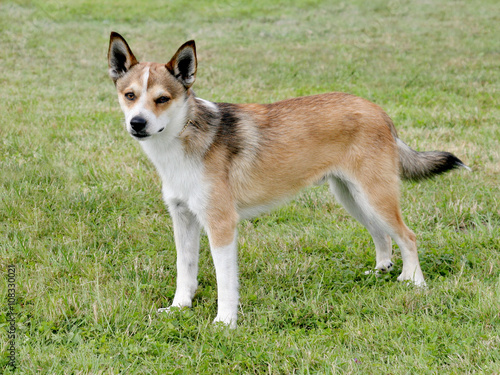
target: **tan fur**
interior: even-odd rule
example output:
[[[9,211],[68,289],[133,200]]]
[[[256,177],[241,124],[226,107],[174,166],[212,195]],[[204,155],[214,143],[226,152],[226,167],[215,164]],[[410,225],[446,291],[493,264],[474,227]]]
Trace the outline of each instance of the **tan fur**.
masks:
[[[229,181],[225,172],[226,169],[224,165],[225,157],[225,150],[221,149],[216,149],[211,151],[205,160],[207,178],[213,187],[208,202],[207,213],[208,231],[212,246],[219,247],[228,245],[233,241],[236,228],[239,218],[236,210],[236,206],[233,192]]]
[[[139,63],[130,70],[135,74],[130,74],[125,78],[117,81],[117,89],[122,95],[128,92],[133,92],[140,99],[141,92],[143,83],[141,82],[141,78],[147,68],[149,68],[148,90],[147,93],[148,97],[146,101],[146,108],[151,110],[158,117],[170,103],[155,104],[155,100],[161,96],[165,96],[171,99],[179,97],[183,95],[183,88],[167,71],[164,64],[152,63]],[[132,106],[135,102],[129,101],[127,105]]]
[[[243,206],[264,203],[287,196],[333,172],[341,172],[354,178],[361,183],[367,182],[374,177],[372,171],[376,170],[376,177],[397,183],[398,179],[397,173],[398,157],[394,139],[383,117],[383,111],[378,107],[362,99],[342,93],[333,93],[288,100],[268,105],[249,105],[241,106],[242,111],[248,111],[250,119],[247,125],[255,127],[260,138],[260,150],[258,162],[254,162],[250,170],[233,168],[230,172],[230,178],[233,194],[239,205]],[[245,189],[246,184],[239,183],[245,179],[254,181],[250,189]]]
[[[243,156],[228,165],[224,150],[211,150],[204,160],[209,178],[215,187],[212,200],[217,211],[224,211],[223,206],[232,212],[233,206],[243,208],[278,202],[297,193],[300,189],[317,181],[329,174],[339,172],[357,181],[365,190],[376,211],[380,212],[393,226],[399,227],[403,225],[398,202],[398,156],[394,138],[381,108],[365,100],[342,93],[327,94],[289,100],[267,105],[239,105],[240,109],[248,117],[245,125],[248,134],[253,134],[256,139],[247,139],[247,143],[255,143],[259,149],[258,158],[253,155]],[[226,234],[226,243],[232,239],[231,234]],[[223,222],[231,220],[220,214]],[[238,217],[232,217],[236,223]],[[214,223],[218,227],[223,223]]]

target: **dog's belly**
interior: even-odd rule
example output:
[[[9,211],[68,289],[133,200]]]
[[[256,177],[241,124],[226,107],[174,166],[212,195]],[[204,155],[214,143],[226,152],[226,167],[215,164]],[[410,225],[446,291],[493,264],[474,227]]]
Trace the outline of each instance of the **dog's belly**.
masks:
[[[292,199],[296,195],[292,193],[284,197],[278,198],[266,203],[251,205],[249,205],[238,207],[238,214],[241,219],[249,219],[260,215],[268,212],[281,205],[285,204]],[[324,184],[327,180],[327,174],[321,178],[316,180],[313,185],[319,186]]]
[[[284,199],[276,200],[268,203],[259,205],[243,207],[238,209],[238,214],[241,219],[250,219],[270,211],[274,208],[290,200],[286,198]]]

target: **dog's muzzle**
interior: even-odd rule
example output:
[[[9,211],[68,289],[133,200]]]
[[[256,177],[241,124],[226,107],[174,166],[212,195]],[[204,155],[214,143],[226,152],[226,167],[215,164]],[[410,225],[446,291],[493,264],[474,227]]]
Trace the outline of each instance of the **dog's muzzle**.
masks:
[[[131,131],[131,133],[134,137],[139,138],[144,138],[149,136],[150,135],[145,132],[145,129],[147,125],[147,121],[144,117],[138,116],[134,116],[130,121]]]

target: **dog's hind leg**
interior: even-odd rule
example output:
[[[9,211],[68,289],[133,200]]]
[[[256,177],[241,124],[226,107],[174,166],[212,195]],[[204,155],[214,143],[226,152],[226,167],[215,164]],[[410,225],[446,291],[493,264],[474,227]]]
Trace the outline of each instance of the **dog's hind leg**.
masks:
[[[401,251],[403,263],[403,269],[398,281],[410,280],[417,285],[426,285],[419,263],[415,234],[404,224],[399,205],[399,181],[397,177],[386,174],[382,179],[375,170],[365,169],[361,175],[364,181],[357,181],[343,177],[335,177],[331,179],[332,191],[342,200],[349,212],[359,220],[371,233],[376,245],[377,257],[377,270],[391,269],[392,265],[390,258],[392,250],[389,235],[397,243]]]
[[[348,212],[364,226],[365,226],[371,235],[375,244],[376,252],[376,269],[384,273],[391,271],[393,264],[391,260],[392,254],[392,242],[390,237],[376,221],[370,219],[366,212],[366,208],[363,208],[353,196],[349,187],[349,183],[340,178],[332,175],[329,179],[330,188],[332,192]]]
[[[198,272],[199,250],[201,226],[195,215],[190,211],[188,207],[181,202],[178,201],[168,202],[170,213],[173,221],[174,233],[177,255],[177,284],[174,298],[171,307],[191,307],[193,298],[198,285],[197,278]],[[165,311],[169,308],[163,308],[158,311]]]

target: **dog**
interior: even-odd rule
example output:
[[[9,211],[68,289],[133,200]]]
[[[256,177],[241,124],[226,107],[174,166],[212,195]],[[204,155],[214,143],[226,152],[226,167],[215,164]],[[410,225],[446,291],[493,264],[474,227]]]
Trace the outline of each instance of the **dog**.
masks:
[[[109,74],[116,87],[127,130],[140,144],[161,177],[163,197],[172,219],[177,256],[177,287],[171,307],[191,307],[197,284],[200,234],[202,227],[207,233],[216,272],[218,303],[217,315],[214,321],[236,328],[239,297],[237,254],[237,225],[239,220],[260,214],[287,200],[303,188],[316,183],[329,183],[332,192],[349,213],[368,229],[375,243],[377,272],[389,272],[392,268],[392,239],[400,247],[403,263],[402,271],[398,279],[422,286],[426,284],[419,262],[415,235],[403,222],[399,201],[400,179],[420,180],[460,167],[469,168],[453,154],[439,151],[416,152],[400,140],[390,117],[376,104],[350,94],[336,92],[285,100],[270,104],[243,104],[215,103],[196,97],[192,89],[197,70],[196,44],[192,39],[181,46],[168,63],[138,62],[124,38],[112,31],[108,53]]]

